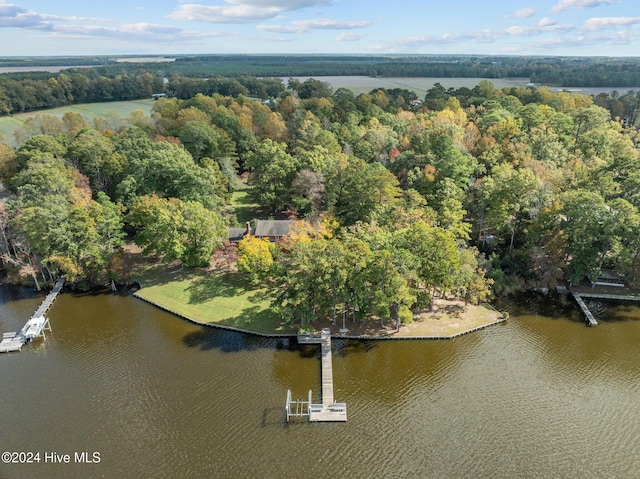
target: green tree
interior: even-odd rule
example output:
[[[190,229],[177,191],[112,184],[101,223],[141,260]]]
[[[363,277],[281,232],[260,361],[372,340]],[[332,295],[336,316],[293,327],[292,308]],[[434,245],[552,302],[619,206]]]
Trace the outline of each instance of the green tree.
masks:
[[[302,99],[315,98],[327,98],[331,97],[333,91],[329,83],[318,80],[313,78],[309,78],[303,82],[297,89],[299,97]]]
[[[298,169],[298,163],[286,150],[285,144],[266,139],[258,147],[256,152],[248,155],[246,165],[250,169],[254,190],[260,203],[268,208],[274,213],[283,210],[290,202],[291,185]]]
[[[509,236],[509,251],[512,252],[514,247],[516,234],[523,218],[530,213],[530,209],[534,204],[540,193],[540,184],[531,170],[525,169],[516,169],[509,164],[503,164],[495,167],[491,176],[485,177],[479,185],[479,205],[486,213],[486,221],[490,229],[496,233]]]
[[[166,261],[180,260],[183,265],[187,267],[205,266],[209,264],[213,251],[222,244],[222,238],[227,234],[222,218],[218,214],[204,208],[202,204],[195,201],[182,201],[176,198],[161,198],[155,195],[141,197],[133,204],[127,217],[128,223],[137,230],[135,237],[136,244],[142,247],[145,254],[154,254]]]
[[[454,280],[455,274],[460,264],[460,257],[453,232],[437,227],[432,227],[421,221],[414,223],[401,234],[399,247],[408,251],[414,256],[417,266],[416,271],[417,277],[427,290],[431,292],[431,308],[437,290],[445,291],[450,290],[454,287]]]
[[[567,268],[567,277],[574,282],[579,281],[582,275],[594,275],[598,273],[601,260],[606,253],[610,232],[605,228],[609,223],[609,210],[603,198],[596,193],[584,190],[574,190],[563,193],[560,197],[562,205],[560,221],[561,228],[567,238],[566,257],[568,261]]]
[[[111,191],[111,186],[118,179],[118,175],[122,173],[119,158],[114,156],[114,147],[111,140],[95,129],[85,129],[79,133],[69,147],[67,152],[67,156],[82,173],[89,177],[92,189],[95,191],[101,191],[106,192]]]
[[[330,172],[327,184],[327,202],[343,226],[350,226],[359,221],[368,222],[377,211],[381,211],[385,205],[396,200],[401,195],[397,179],[383,166],[379,163],[368,164],[361,160],[354,157],[350,157],[345,161],[340,162],[335,170]]]
[[[223,197],[228,194],[226,183],[221,183],[216,171],[206,166],[197,165],[189,153],[184,149],[167,141],[151,142],[146,139],[135,138],[121,142],[117,150],[122,150],[127,156],[129,165],[127,173],[116,189],[116,199],[126,205],[131,205],[139,196],[154,194],[165,197],[178,198],[184,201],[198,201],[211,210],[221,207]],[[123,145],[131,145],[128,151]]]

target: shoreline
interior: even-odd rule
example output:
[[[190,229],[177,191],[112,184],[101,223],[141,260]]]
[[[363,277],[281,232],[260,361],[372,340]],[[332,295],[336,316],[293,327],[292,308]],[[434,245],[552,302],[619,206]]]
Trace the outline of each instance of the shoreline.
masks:
[[[369,341],[374,340],[444,340],[451,339],[503,323],[508,319],[487,302],[481,305],[466,305],[467,308],[478,308],[489,307],[494,313],[494,319],[482,321],[467,327],[459,328],[448,334],[444,333],[436,334],[408,334],[408,330],[417,323],[424,321],[424,319],[416,319],[408,325],[402,325],[399,331],[395,329],[385,328],[376,329],[374,333],[364,334],[353,334],[334,332],[338,325],[330,326],[332,332],[330,336],[334,339],[359,340]],[[174,310],[160,303],[138,295],[139,290],[132,293],[134,297],[162,310],[174,315],[179,318],[200,326],[209,327],[267,338],[298,338],[299,333],[268,333],[215,323],[201,321]],[[451,321],[447,324],[445,319],[445,325],[450,325]]]

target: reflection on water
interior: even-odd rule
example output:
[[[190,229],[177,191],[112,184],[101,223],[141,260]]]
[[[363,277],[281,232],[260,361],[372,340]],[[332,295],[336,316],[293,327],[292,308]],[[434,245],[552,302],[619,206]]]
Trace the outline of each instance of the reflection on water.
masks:
[[[449,341],[333,341],[335,397],[349,405],[349,422],[340,424],[284,423],[284,399],[288,388],[296,397],[320,396],[319,346],[297,344],[295,340],[261,338],[192,325],[127,295],[64,293],[49,312],[53,331],[45,342],[27,346],[21,353],[0,355],[0,450],[14,451],[101,452],[100,464],[58,464],[0,465],[1,478],[132,477],[312,478],[343,477],[491,478],[496,477],[635,477],[640,464],[639,379],[640,309],[631,305],[595,307],[605,320],[596,328],[587,328],[572,303],[562,298],[527,295],[510,298],[499,306],[512,314],[506,323]],[[36,308],[41,297],[28,290],[0,287],[0,325],[2,332],[18,329]]]

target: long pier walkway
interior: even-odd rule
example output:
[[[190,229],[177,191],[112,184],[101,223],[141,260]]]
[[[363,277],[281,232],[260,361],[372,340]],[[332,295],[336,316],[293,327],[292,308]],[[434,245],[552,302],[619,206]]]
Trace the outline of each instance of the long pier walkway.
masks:
[[[578,293],[582,298],[595,299],[613,300],[620,301],[633,301],[640,302],[640,296],[634,295],[611,294],[601,293]]]
[[[582,299],[582,295],[574,292],[571,292],[571,294],[580,308],[583,312],[587,320],[589,326],[597,326],[598,324],[595,318]]]
[[[583,293],[585,292],[577,293],[572,291],[571,294],[574,299],[583,312],[588,322],[589,326],[596,326],[598,323],[584,302],[582,298],[621,301],[631,301],[640,302],[640,296],[636,295],[613,294],[603,293]]]
[[[331,334],[330,329],[326,328],[322,330],[320,337],[313,336],[302,339],[300,342],[308,344],[321,344],[322,384],[322,404],[312,404],[312,392],[309,390],[309,397],[308,401],[293,401],[291,398],[291,391],[287,393],[286,405],[287,421],[292,417],[307,416],[310,422],[343,422],[347,420],[346,403],[336,403],[334,399],[331,342]]]
[[[2,341],[0,341],[0,353],[7,352],[20,351],[24,344],[40,336],[44,337],[44,330],[51,330],[48,319],[44,315],[55,300],[62,288],[65,282],[65,278],[60,278],[36,311],[19,332],[5,333],[3,335]]]

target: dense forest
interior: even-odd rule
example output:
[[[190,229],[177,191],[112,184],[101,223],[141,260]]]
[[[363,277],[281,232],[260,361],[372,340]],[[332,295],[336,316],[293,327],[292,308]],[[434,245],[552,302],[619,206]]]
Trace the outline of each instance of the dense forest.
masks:
[[[3,185],[0,246],[6,271],[40,282],[62,274],[78,284],[103,284],[109,280],[128,281],[122,254],[125,237],[129,234],[145,253],[189,267],[207,266],[216,250],[229,247],[226,227],[239,226],[229,199],[238,188],[247,188],[269,216],[298,220],[289,240],[274,244],[251,238],[239,243],[238,269],[274,292],[276,307],[287,317],[301,322],[342,312],[410,320],[412,308],[429,306],[436,294],[449,292],[474,302],[515,289],[552,287],[561,281],[576,282],[607,267],[621,273],[630,284],[640,283],[640,136],[630,121],[610,115],[610,97],[596,98],[539,88],[496,89],[486,80],[473,89],[448,90],[436,85],[420,105],[410,106],[414,92],[382,89],[359,95],[312,79],[302,82],[293,81],[268,103],[237,95],[197,94],[189,98],[163,98],[156,101],[150,118],[139,110],[126,119],[125,127],[101,119],[88,126],[80,115],[68,112],[62,119],[41,114],[26,125],[16,150],[0,144],[0,173]]]

